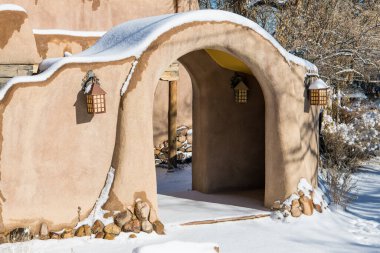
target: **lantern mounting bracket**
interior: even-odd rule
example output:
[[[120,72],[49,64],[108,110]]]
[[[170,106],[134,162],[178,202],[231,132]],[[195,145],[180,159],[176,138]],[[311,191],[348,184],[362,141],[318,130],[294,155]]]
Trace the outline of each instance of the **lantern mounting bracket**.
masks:
[[[316,78],[320,78],[319,74],[317,73],[319,72],[315,72],[309,71],[305,74],[305,78],[304,83],[306,87],[309,87],[311,84],[313,79]]]

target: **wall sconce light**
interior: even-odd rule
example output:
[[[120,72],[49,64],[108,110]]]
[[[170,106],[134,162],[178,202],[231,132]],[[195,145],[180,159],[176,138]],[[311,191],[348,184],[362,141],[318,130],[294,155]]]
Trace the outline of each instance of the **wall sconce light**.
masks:
[[[106,93],[100,86],[99,80],[96,76],[92,70],[89,70],[86,75],[82,81],[82,91],[83,89],[85,96],[86,94],[87,112],[90,114],[94,114],[105,113],[106,111],[106,99],[105,97]]]
[[[246,104],[248,100],[248,91],[249,89],[243,80],[243,77],[235,73],[231,80],[231,87],[233,88],[235,97],[235,102],[239,104]]]
[[[308,74],[308,78],[306,82],[309,84],[308,87],[308,96],[310,100],[310,104],[312,105],[319,106],[323,106],[327,105],[328,95],[328,91],[329,87],[322,79],[321,80],[317,74]]]

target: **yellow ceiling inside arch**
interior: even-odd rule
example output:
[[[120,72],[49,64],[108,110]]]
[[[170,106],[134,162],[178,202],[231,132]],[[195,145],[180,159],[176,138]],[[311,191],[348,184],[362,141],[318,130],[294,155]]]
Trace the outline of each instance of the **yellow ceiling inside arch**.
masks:
[[[220,66],[222,67],[233,71],[246,73],[252,75],[251,71],[246,64],[233,56],[225,52],[219,50],[209,49],[204,50],[209,54],[212,59]]]

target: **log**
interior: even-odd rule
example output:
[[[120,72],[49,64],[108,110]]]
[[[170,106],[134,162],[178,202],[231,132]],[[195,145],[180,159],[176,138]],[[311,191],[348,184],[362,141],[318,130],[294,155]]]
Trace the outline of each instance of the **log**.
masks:
[[[156,155],[160,154],[161,151],[159,149],[155,149],[154,152],[155,156]]]
[[[189,144],[192,144],[192,135],[187,135],[186,139]]]
[[[186,140],[187,139],[186,136],[178,136],[177,139],[179,142],[184,143]]]
[[[168,120],[169,132],[168,130],[169,150],[168,164],[169,170],[174,170],[172,169],[177,168],[177,144],[176,146],[177,140],[177,134],[176,136],[177,131],[177,127],[176,123],[177,119],[177,81],[169,81],[169,101]]]
[[[189,128],[185,126],[181,126],[183,127],[179,127],[177,130],[177,136],[186,136],[187,132]]]

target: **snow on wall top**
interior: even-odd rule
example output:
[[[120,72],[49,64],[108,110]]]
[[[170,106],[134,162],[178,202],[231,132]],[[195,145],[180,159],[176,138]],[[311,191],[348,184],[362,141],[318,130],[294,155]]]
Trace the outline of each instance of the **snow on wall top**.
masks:
[[[0,4],[0,11],[12,11],[25,12],[26,14],[26,10],[20,6],[13,4]]]
[[[306,67],[311,72],[317,72],[316,66],[305,60],[288,53],[274,38],[256,23],[239,15],[229,12],[217,10],[200,10],[174,14],[170,14],[133,20],[114,27],[101,38],[99,39],[97,43],[88,49],[78,54],[62,58],[55,61],[51,61],[51,66],[44,66],[48,67],[45,71],[35,76],[21,77],[15,77],[8,81],[0,90],[0,100],[2,100],[7,92],[14,84],[26,82],[34,82],[45,81],[56,71],[65,64],[72,63],[81,63],[104,62],[120,60],[130,57],[135,57],[138,59],[151,43],[161,35],[175,27],[188,23],[205,21],[226,22],[232,22],[243,26],[248,27],[258,33],[272,44],[288,62],[292,62]],[[126,89],[128,83],[126,82],[122,88],[121,95]]]
[[[76,31],[57,29],[33,29],[33,33],[39,35],[63,35],[77,37],[99,37],[103,36],[106,32],[107,31]]]

